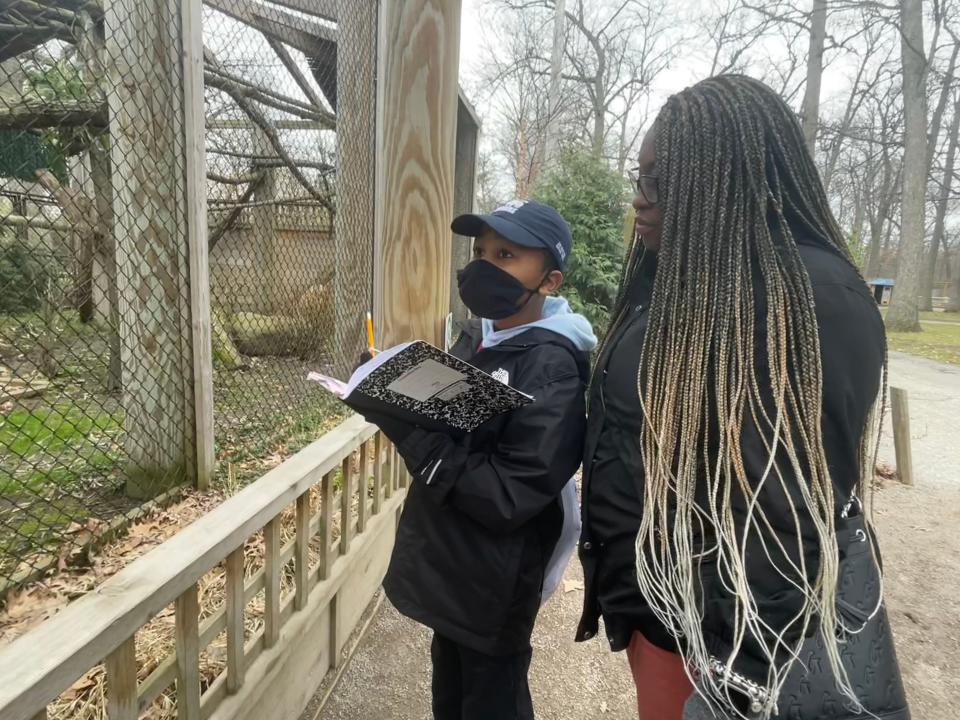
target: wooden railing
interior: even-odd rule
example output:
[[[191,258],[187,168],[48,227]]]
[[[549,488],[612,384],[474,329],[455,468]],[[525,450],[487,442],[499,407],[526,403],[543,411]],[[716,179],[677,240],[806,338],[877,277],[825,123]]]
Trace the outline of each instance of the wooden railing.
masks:
[[[393,447],[371,426],[355,416],[203,517],[28,634],[0,650],[0,720],[34,720],[47,717],[45,707],[102,660],[106,671],[108,715],[111,720],[133,720],[163,693],[175,693],[179,720],[258,718],[276,720],[296,718],[328,670],[336,665],[346,640],[378,586],[392,542],[396,519],[409,478]],[[171,603],[175,605],[175,649],[142,683],[137,679],[136,632]],[[221,563],[225,565],[226,589],[223,607],[201,622],[197,582]],[[226,635],[226,668],[201,692],[200,653],[224,631]],[[244,544],[262,530],[265,555],[262,568],[249,577],[244,577]],[[249,601],[263,593],[263,629],[245,638],[244,612]],[[295,536],[284,546],[281,539],[281,516],[291,505],[295,506]],[[281,596],[281,573],[292,560],[296,586],[286,599]],[[310,549],[319,537],[319,559],[312,567]],[[319,510],[311,509],[311,491],[319,486]]]

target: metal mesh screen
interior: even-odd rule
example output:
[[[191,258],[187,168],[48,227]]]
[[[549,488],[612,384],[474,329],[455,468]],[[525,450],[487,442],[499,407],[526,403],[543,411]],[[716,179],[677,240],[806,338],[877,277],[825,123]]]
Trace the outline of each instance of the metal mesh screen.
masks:
[[[324,392],[303,380],[309,368],[346,373],[364,343],[362,319],[372,296],[375,2],[339,3],[349,10],[336,22],[333,2],[213,0],[202,5],[209,278],[190,278],[186,191],[181,3],[174,0],[116,0],[103,4],[66,0],[12,0],[0,7],[0,589],[81,558],[80,549],[122,524],[122,517],[149,501],[166,499],[191,479],[195,463],[194,355],[191,322],[204,314],[191,306],[191,282],[210,282],[217,482],[231,489],[258,476],[335,424],[344,413]]]

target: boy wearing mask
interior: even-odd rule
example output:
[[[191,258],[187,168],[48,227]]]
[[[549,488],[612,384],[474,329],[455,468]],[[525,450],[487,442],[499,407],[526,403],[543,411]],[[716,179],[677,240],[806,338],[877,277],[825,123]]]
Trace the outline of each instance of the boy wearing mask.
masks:
[[[400,522],[396,542],[384,585],[388,598],[400,612],[434,630],[431,652],[433,667],[433,712],[435,720],[531,720],[534,716],[527,678],[531,655],[530,638],[541,601],[555,589],[572,548],[579,519],[573,477],[581,460],[589,354],[597,343],[589,322],[554,294],[561,286],[573,239],[568,226],[556,210],[540,203],[514,200],[488,215],[461,215],[451,225],[454,233],[475,238],[474,259],[458,274],[459,294],[470,311],[481,318],[480,333],[465,332],[451,353],[534,398],[533,403],[494,418],[468,434],[456,436],[426,430],[386,417],[367,415],[395,443],[413,477]]]

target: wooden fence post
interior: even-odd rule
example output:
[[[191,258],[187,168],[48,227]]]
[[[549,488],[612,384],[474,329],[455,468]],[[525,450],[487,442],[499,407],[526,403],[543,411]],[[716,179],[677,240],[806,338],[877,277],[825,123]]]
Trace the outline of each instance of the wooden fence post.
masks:
[[[890,390],[893,430],[897,471],[900,479],[905,485],[914,485],[908,399],[907,391],[903,388],[891,387]]]
[[[194,406],[195,424],[195,453],[194,482],[200,491],[208,488],[215,469],[213,402],[213,371],[209,266],[205,140],[205,117],[206,107],[204,93],[202,24],[202,0],[183,0],[181,7],[182,19],[184,95],[184,152],[187,219],[187,237],[189,257],[190,309],[193,369],[194,373],[193,391],[186,394],[188,412],[191,398]]]
[[[337,201],[334,235],[337,262],[334,281],[336,352],[334,359],[337,372],[347,376],[366,344],[363,319],[372,299],[368,292],[371,281],[375,219],[376,104],[377,0],[337,0],[337,81],[336,85]]]
[[[197,77],[203,57],[192,53],[199,39],[197,21],[200,3],[174,0],[115,0],[105,5],[106,56],[112,64],[109,104],[114,221],[118,271],[119,323],[128,468],[127,493],[135,497],[151,497],[187,477],[193,478],[198,467],[194,444],[198,436],[195,382],[196,365],[209,365],[209,315],[201,278],[205,268],[204,217],[205,176],[199,148],[202,143],[202,77]],[[212,462],[212,431],[206,439],[204,464]],[[183,46],[185,15],[190,19],[188,53]],[[206,357],[196,357],[196,353],[206,344]],[[200,284],[191,288],[191,272]],[[184,84],[184,69],[190,79],[188,89]],[[204,420],[209,431],[212,412]],[[196,346],[196,336],[206,339]],[[185,106],[188,91],[192,102]]]
[[[136,720],[138,715],[137,676],[136,646],[134,637],[130,637],[115,650],[106,657],[105,664],[107,683],[108,716],[109,720]]]
[[[375,309],[384,347],[417,337],[440,345],[450,300],[451,231],[458,101],[458,77],[461,0],[381,0],[378,54],[377,151],[377,225],[374,260]]]

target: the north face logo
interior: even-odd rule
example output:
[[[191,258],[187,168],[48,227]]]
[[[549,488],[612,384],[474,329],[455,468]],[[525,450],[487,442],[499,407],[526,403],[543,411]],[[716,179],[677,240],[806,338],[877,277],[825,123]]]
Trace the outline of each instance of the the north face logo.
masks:
[[[509,372],[502,368],[500,368],[493,372],[491,376],[496,380],[506,385],[510,384],[509,383]]]
[[[521,200],[512,200],[497,208],[494,212],[494,214],[503,212],[513,214],[527,203],[527,201]]]

